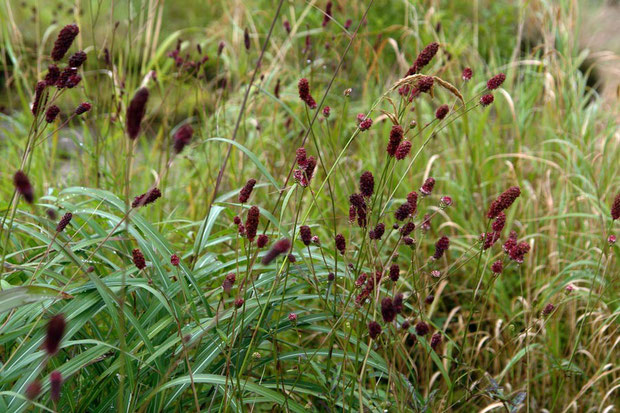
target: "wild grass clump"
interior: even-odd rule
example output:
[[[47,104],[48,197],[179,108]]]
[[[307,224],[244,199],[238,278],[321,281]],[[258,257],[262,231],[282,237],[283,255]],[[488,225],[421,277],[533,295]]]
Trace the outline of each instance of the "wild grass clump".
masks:
[[[74,24],[63,15],[28,47],[18,38],[16,27],[46,23],[19,20],[23,12],[0,6],[10,24],[4,31],[2,55],[9,90],[5,137],[0,135],[3,204],[0,233],[3,273],[0,282],[0,411],[474,411],[611,410],[617,385],[617,227],[620,214],[618,131],[603,103],[580,75],[569,24],[549,25],[542,46],[522,53],[516,27],[508,25],[481,43],[479,15],[470,23],[468,2],[431,6],[396,4],[381,13],[373,3],[331,1],[309,4],[241,2],[232,14],[229,4],[211,4],[213,15],[198,30],[172,17],[193,7],[146,3],[121,15],[105,14],[104,4],[85,3],[86,14],[75,9]],[[571,20],[552,4],[534,2],[553,24]]]

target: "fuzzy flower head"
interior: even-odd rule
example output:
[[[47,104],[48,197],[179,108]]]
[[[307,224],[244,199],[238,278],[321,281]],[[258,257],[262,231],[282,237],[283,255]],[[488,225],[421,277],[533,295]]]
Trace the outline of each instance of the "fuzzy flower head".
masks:
[[[346,248],[346,241],[343,235],[338,233],[335,237],[335,244],[338,251],[343,255],[345,254]]]
[[[368,198],[372,196],[374,189],[374,179],[373,174],[369,171],[365,171],[360,177],[359,186],[361,195]]]
[[[409,203],[404,203],[397,209],[395,213],[395,217],[398,221],[402,221],[406,219],[411,213],[412,212],[411,207]]]
[[[411,142],[407,140],[406,140],[399,144],[395,153],[395,156],[396,160],[402,160],[406,158],[409,154],[412,146]]]
[[[325,106],[322,111],[322,113],[325,118],[329,118],[331,110],[332,109],[328,106]]]
[[[399,146],[403,138],[404,132],[402,126],[398,125],[394,125],[391,130],[387,148],[386,150],[389,156],[394,157]]]
[[[77,68],[81,66],[87,60],[87,56],[85,52],[83,51],[78,51],[71,56],[68,61],[69,67]]]
[[[449,249],[450,241],[448,237],[444,236],[443,236],[436,242],[435,247],[435,252],[433,256],[433,259],[437,260],[441,258],[443,256],[444,252],[448,250]]]
[[[374,340],[381,334],[382,330],[382,329],[378,322],[372,321],[368,323],[368,329],[370,338]]]
[[[412,210],[412,213],[416,211],[417,209],[418,193],[415,191],[411,191],[407,196],[407,201],[410,205]]]
[[[256,236],[256,234],[259,222],[260,212],[259,208],[257,206],[253,206],[249,209],[245,224],[245,230],[247,239],[252,242]]]
[[[309,81],[305,78],[301,78],[298,83],[298,90],[300,99],[308,105],[310,109],[315,109],[317,106],[316,102],[312,96],[310,92]]]
[[[304,244],[304,245],[308,246],[311,244],[312,240],[312,234],[311,229],[308,225],[303,225],[299,227],[300,238]]]
[[[53,123],[54,121],[57,117],[60,112],[60,108],[56,105],[51,105],[47,110],[45,114],[45,119],[47,123]]]
[[[23,171],[19,170],[14,175],[13,179],[16,190],[24,199],[27,203],[32,204],[34,200],[34,191],[31,184],[29,179]]]
[[[92,107],[92,105],[88,102],[82,102],[76,107],[75,111],[75,115],[79,116],[80,115],[89,111]]]
[[[503,246],[503,250],[507,253],[509,253],[511,249],[515,247],[517,244],[517,234],[515,231],[511,231],[508,238],[505,242]]]
[[[66,328],[66,324],[64,316],[62,314],[58,314],[53,317],[48,321],[46,336],[43,345],[43,347],[49,356],[53,356],[57,353]]]
[[[436,111],[435,115],[436,119],[441,120],[442,120],[446,117],[449,112],[449,106],[446,104],[444,104],[440,106],[439,107]]]
[[[50,397],[52,401],[56,403],[60,400],[62,381],[62,375],[60,371],[54,370],[50,375]]]
[[[146,263],[145,258],[141,250],[136,248],[136,249],[132,250],[132,260],[134,264],[138,270],[142,270],[142,269],[146,268]]]
[[[54,61],[58,61],[62,59],[72,44],[75,38],[79,33],[79,29],[77,25],[71,24],[65,26],[60,32],[56,40],[52,51],[51,56]]]
[[[421,93],[425,93],[430,91],[434,83],[434,78],[431,76],[426,76],[424,77],[418,81],[417,86],[417,90]]]
[[[419,336],[425,336],[430,330],[428,324],[423,321],[419,321],[415,326],[416,334]]]
[[[495,219],[492,224],[492,227],[493,231],[500,233],[503,229],[505,225],[506,220],[506,216],[504,212],[500,212]]]
[[[161,192],[156,186],[149,191],[134,198],[134,200],[132,203],[132,208],[137,208],[145,206],[150,204],[154,202],[162,196]]]
[[[268,236],[264,234],[260,234],[257,239],[257,247],[260,248],[264,248],[267,244],[269,240]]]
[[[26,387],[25,393],[26,397],[30,400],[35,400],[40,394],[42,390],[42,386],[40,381],[36,378],[35,380],[28,384],[27,389]]]
[[[521,193],[519,186],[514,186],[509,188],[505,191],[495,200],[491,204],[487,213],[487,217],[491,219],[496,218],[499,214],[501,212],[509,208],[513,204],[517,197],[519,197]]]
[[[177,154],[181,153],[183,150],[191,141],[194,131],[191,125],[185,124],[178,128],[173,137],[173,144],[174,152]]]
[[[138,137],[142,120],[146,112],[146,106],[149,95],[148,89],[142,87],[134,95],[127,109],[126,118],[126,129],[129,137],[132,141]]]
[[[268,265],[276,258],[280,255],[286,253],[291,248],[291,244],[290,239],[284,238],[277,241],[273,244],[271,249],[264,256],[262,260],[263,265]]]
[[[248,200],[251,194],[256,183],[256,179],[250,178],[252,179],[249,179],[241,190],[239,194],[239,195],[238,199],[240,203],[246,203]]]
[[[553,313],[554,309],[555,311],[555,306],[551,303],[547,303],[549,304],[546,304],[542,311],[542,315],[546,317]]]
[[[180,259],[178,255],[176,254],[172,254],[170,258],[170,261],[173,266],[178,267],[180,263]]]
[[[412,221],[405,223],[400,230],[402,236],[405,237],[410,235],[415,229],[415,225]]]
[[[430,345],[433,350],[437,350],[442,341],[442,337],[441,333],[437,332],[433,334],[431,338]]]
[[[397,282],[400,276],[400,268],[398,264],[394,264],[390,267],[389,271],[389,275],[390,279],[394,282]]]
[[[378,223],[375,227],[374,229],[369,231],[369,238],[373,240],[381,240],[381,239],[385,232],[385,224],[382,223]]]
[[[288,318],[291,323],[296,323],[298,317],[297,316],[295,313],[289,313]]]
[[[501,260],[497,260],[492,264],[491,269],[493,273],[493,274],[498,275],[502,273],[503,271],[503,263]]]
[[[409,76],[417,73],[431,61],[436,54],[439,48],[439,43],[433,42],[426,46],[419,54],[416,59],[414,63],[409,69],[406,76]]]
[[[527,242],[523,242],[519,243],[511,249],[510,248],[509,254],[510,258],[516,262],[520,264],[524,262],[524,256],[529,252],[531,247],[530,246]]]
[[[364,119],[359,123],[359,127],[360,131],[364,131],[369,130],[373,123],[373,120],[369,117],[364,117]],[[359,120],[359,115],[358,118]]]
[[[616,196],[610,210],[610,214],[612,218],[614,221],[619,219],[620,217],[620,191]]]
[[[425,181],[421,187],[420,190],[423,196],[427,196],[431,194],[435,184],[435,179],[431,177],[430,177],[425,180]]]
[[[394,307],[392,299],[388,297],[382,299],[381,304],[381,311],[384,322],[389,323],[393,321],[395,319],[396,315],[396,311]]]
[[[480,99],[480,105],[484,107],[491,105],[494,101],[494,96],[491,94],[484,94]]]
[[[499,88],[505,80],[506,79],[506,75],[504,73],[500,73],[488,80],[487,85],[487,89],[489,90],[493,90]]]
[[[61,219],[58,224],[56,228],[56,232],[63,232],[64,230],[70,222],[72,218],[72,214],[71,212],[67,212]]]
[[[466,67],[465,69],[464,67],[462,74],[462,78],[464,81],[468,81],[472,79],[473,73],[472,69],[470,67]]]
[[[452,205],[453,203],[453,201],[451,197],[447,196],[444,196],[440,198],[440,208],[443,209],[444,209]]]
[[[609,234],[607,241],[610,246],[613,246],[616,242],[617,241],[617,237],[615,235],[611,234],[610,236]]]

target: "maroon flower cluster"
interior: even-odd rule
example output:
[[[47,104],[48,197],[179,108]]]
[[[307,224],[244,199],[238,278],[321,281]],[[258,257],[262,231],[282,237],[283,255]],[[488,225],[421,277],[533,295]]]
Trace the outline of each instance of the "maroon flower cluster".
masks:
[[[260,212],[259,208],[256,206],[252,206],[249,210],[247,216],[245,224],[245,233],[248,240],[252,242],[256,236],[258,226],[259,222]]]
[[[45,91],[46,84],[47,83],[43,81],[39,81],[35,87],[35,94],[32,107],[32,112],[35,116],[38,114],[39,108],[41,105],[41,100],[43,96],[43,92]]]
[[[32,186],[28,177],[23,171],[19,170],[14,175],[13,179],[16,190],[24,199],[28,203],[32,204],[34,200],[34,192]]]
[[[298,148],[296,152],[296,161],[299,168],[294,171],[294,177],[296,181],[299,185],[303,187],[307,187],[311,181],[316,167],[317,163],[316,159],[312,156],[308,157],[306,153],[305,148]]]
[[[430,177],[425,180],[425,181],[421,187],[420,190],[423,196],[427,196],[431,194],[435,184],[435,179],[431,177]]]
[[[65,331],[66,325],[65,319],[62,314],[58,314],[53,317],[48,321],[46,336],[43,345],[43,347],[49,356],[53,356],[57,353],[63,336]]]
[[[79,29],[77,25],[73,24],[65,26],[60,32],[54,44],[51,54],[51,56],[54,61],[58,61],[62,59],[72,44],[75,38],[79,33]]]
[[[45,114],[45,119],[47,123],[53,123],[56,118],[60,112],[60,108],[56,105],[53,105],[49,106]]]
[[[508,189],[499,196],[496,200],[492,202],[487,213],[487,217],[492,219],[498,216],[500,212],[501,212],[509,208],[520,195],[520,188],[517,186],[513,186]]]
[[[191,141],[194,131],[191,125],[185,124],[178,128],[173,137],[173,144],[174,152],[177,154],[181,153],[183,150]]]
[[[310,92],[309,81],[305,78],[301,78],[298,83],[298,90],[300,99],[308,105],[311,109],[315,109],[317,106],[317,104]]]
[[[353,222],[357,216],[358,225],[361,227],[366,227],[367,209],[367,205],[365,200],[363,196],[358,193],[354,193],[349,198],[350,205],[349,216],[349,221]]]
[[[360,177],[359,185],[360,187],[360,191],[361,195],[368,198],[372,196],[374,189],[374,179],[373,174],[369,171],[365,171]]]
[[[129,138],[133,140],[137,138],[139,134],[142,118],[144,117],[146,110],[146,105],[149,95],[149,90],[142,86],[134,95],[127,109],[126,118],[126,128]]]
[[[491,94],[484,94],[480,99],[480,104],[485,107],[488,106],[493,103],[494,99],[494,96]]]
[[[389,156],[394,157],[399,146],[403,138],[404,132],[402,126],[398,125],[394,125],[391,130],[387,148],[386,150]]]
[[[446,104],[444,104],[440,106],[439,107],[436,111],[435,115],[436,119],[441,120],[442,120],[446,117],[449,112],[449,106]]]
[[[257,239],[257,247],[260,248],[264,248],[267,244],[269,240],[268,236],[264,234],[260,234]]]
[[[382,330],[380,324],[375,321],[371,321],[368,325],[368,329],[370,338],[374,340],[381,334]]]
[[[368,130],[372,126],[373,122],[373,121],[370,117],[366,117],[364,114],[361,113],[357,115],[357,118],[358,126],[361,132]]]
[[[143,254],[140,249],[137,248],[132,250],[132,260],[134,264],[138,270],[142,270],[142,269],[146,268],[146,263],[145,258]]]
[[[78,116],[89,111],[92,107],[93,106],[89,103],[87,102],[83,102],[79,104],[75,110],[75,115],[79,115]]]
[[[397,282],[400,276],[400,268],[398,264],[393,264],[389,269],[389,275],[390,279],[394,282]]]
[[[235,283],[236,279],[236,275],[234,273],[230,273],[228,274],[227,274],[222,284],[223,291],[228,294],[229,293],[230,293]]]
[[[407,202],[399,206],[395,213],[395,217],[398,221],[402,221],[409,217],[412,212],[412,210],[411,205]]]
[[[312,240],[312,234],[311,229],[309,226],[303,225],[299,227],[300,238],[304,244],[304,245],[308,246],[311,244]]]
[[[338,233],[335,237],[335,244],[338,251],[343,255],[345,254],[346,248],[346,241],[343,235]]]
[[[86,61],[87,57],[86,53],[83,51],[78,51],[71,56],[68,61],[68,66],[74,68],[78,68]]]
[[[50,375],[50,398],[53,402],[57,403],[60,399],[61,391],[62,379],[62,375],[59,371],[55,370]]]
[[[408,76],[418,73],[420,69],[428,65],[432,59],[436,54],[439,48],[439,44],[435,42],[432,42],[425,47],[419,54],[416,59],[414,63],[409,69],[405,75]]]
[[[473,73],[472,69],[470,67],[466,67],[465,69],[464,67],[462,74],[462,78],[464,81],[468,81],[472,79]]]
[[[326,27],[330,21],[331,20],[332,12],[332,2],[330,1],[328,1],[326,5],[322,25],[322,27]]]
[[[412,145],[410,141],[405,140],[398,146],[395,155],[396,160],[402,160],[406,158],[409,155]]]
[[[162,195],[160,191],[157,187],[152,188],[152,189],[145,193],[135,197],[132,203],[132,208],[136,208],[148,205],[156,201]]]
[[[255,179],[251,178],[252,179],[249,179],[241,190],[238,198],[239,202],[243,204],[247,202],[250,196],[257,181]]]
[[[267,265],[269,264],[280,255],[287,252],[291,248],[291,244],[290,239],[284,238],[277,241],[273,244],[271,249],[264,255],[262,260],[262,264]]]
[[[421,93],[425,93],[430,91],[434,83],[434,78],[431,76],[425,76],[425,77],[419,80],[417,84],[417,90]]]
[[[620,218],[620,191],[616,196],[612,205],[610,211],[611,216],[614,221]]]
[[[505,80],[506,79],[506,75],[504,73],[500,73],[488,80],[487,85],[487,89],[489,90],[493,90],[499,88]]]
[[[373,240],[381,240],[382,236],[384,235],[385,229],[385,224],[381,223],[378,223],[375,227],[375,228],[369,231],[369,238]]]
[[[444,236],[443,236],[436,242],[435,247],[435,251],[433,257],[433,259],[437,260],[441,258],[443,256],[444,252],[448,250],[449,248],[450,242],[448,237]]]
[[[416,334],[419,336],[425,336],[430,331],[430,327],[427,323],[423,321],[419,321],[415,326]]]
[[[64,231],[64,230],[70,222],[72,218],[72,214],[71,212],[67,212],[61,219],[57,225],[56,230],[56,232],[60,232]]]

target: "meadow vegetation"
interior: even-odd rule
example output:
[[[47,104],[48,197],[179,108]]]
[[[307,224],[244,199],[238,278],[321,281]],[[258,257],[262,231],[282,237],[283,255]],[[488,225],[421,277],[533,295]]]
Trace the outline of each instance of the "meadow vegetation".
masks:
[[[579,22],[590,3],[570,1],[305,1],[277,0],[219,1],[97,0],[50,2],[8,0],[0,4],[0,181],[0,411],[105,412],[275,411],[306,412],[510,411],[591,412],[616,410],[620,383],[618,319],[620,207],[620,142],[618,100],[603,97],[580,43]]]

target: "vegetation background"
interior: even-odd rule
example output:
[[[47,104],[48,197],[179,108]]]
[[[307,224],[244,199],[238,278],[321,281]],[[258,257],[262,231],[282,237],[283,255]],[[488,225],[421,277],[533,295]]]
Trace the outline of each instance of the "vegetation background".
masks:
[[[465,0],[443,1],[335,0],[325,25],[327,1],[107,0],[50,1],[4,0],[0,4],[0,195],[2,272],[0,298],[0,411],[156,412],[161,411],[612,411],[618,408],[619,247],[607,241],[620,230],[609,211],[620,189],[619,77],[618,2]],[[81,30],[68,54],[83,49],[87,55],[80,84],[59,96],[60,116],[42,131],[35,129],[31,107],[36,83],[46,75],[54,40],[62,27],[75,22]],[[406,134],[414,146],[406,161],[388,163],[386,147],[392,123],[388,114],[405,106],[392,86],[402,78],[425,44],[439,42],[439,52],[422,72],[449,81],[464,97],[468,109],[443,88],[415,100],[415,111],[396,111],[402,126],[418,123]],[[507,212],[507,227],[532,248],[520,266],[506,260],[503,274],[494,277],[489,266],[504,255],[499,244],[484,253],[477,239],[488,229],[487,207],[506,187],[519,185],[522,194]],[[384,245],[369,240],[366,230],[348,222],[349,201],[364,170],[375,175],[375,198],[368,228],[382,220],[387,228]],[[434,192],[419,205],[413,249],[403,245],[392,227],[394,210],[431,175],[436,181]],[[392,261],[400,263],[400,280],[375,287],[370,302],[360,306],[351,301],[359,274],[385,270]],[[151,92],[139,138],[130,142],[125,129],[127,105],[140,86]],[[240,235],[234,217],[245,221],[250,204],[261,207],[259,232],[269,236],[269,245],[261,250]],[[319,162],[308,189],[289,179],[301,143]],[[49,318],[62,313],[67,323],[60,351],[52,357],[42,348]],[[283,256],[267,266],[258,263],[273,243],[280,238],[292,239],[295,263]],[[392,324],[382,321],[380,299],[405,293],[405,309]],[[17,196],[11,180],[18,169],[26,171],[37,198],[32,206]],[[488,79],[501,71],[507,78],[488,108],[477,105]],[[127,203],[156,184],[163,194],[159,201],[127,214]],[[175,133],[187,123],[194,128],[192,142],[177,156],[172,149]],[[306,77],[320,109],[311,110],[298,97],[298,80]],[[441,260],[426,262],[440,236],[450,237],[450,249]],[[413,328],[421,319],[443,338],[437,347]],[[247,205],[238,202],[238,192],[251,177],[258,181]],[[320,241],[307,246],[297,238],[300,224],[308,225]],[[62,373],[62,391],[58,399],[49,393],[51,371]],[[365,113],[375,121],[369,130],[360,134],[356,114]],[[142,271],[132,263],[132,250],[139,248],[148,262]],[[440,104],[449,104],[451,113],[444,123],[433,120]],[[334,248],[334,235],[342,232],[348,243],[344,256]],[[378,320],[384,330],[376,340],[369,337],[368,321]],[[35,381],[42,383],[41,395],[29,401],[25,391]],[[62,233],[56,231],[57,220],[68,211],[74,217]],[[92,102],[92,109],[80,117],[71,114],[80,102]],[[421,232],[422,215],[433,215],[431,229]],[[230,292],[222,288],[228,273],[237,275]],[[460,78],[465,66],[473,69],[471,82]],[[440,205],[441,196],[451,196],[452,206]],[[430,268],[443,272],[438,280],[429,275]],[[328,119],[321,114],[324,104],[332,108]],[[180,256],[180,266],[171,265],[171,254]],[[550,315],[541,315],[548,303],[555,307]]]

